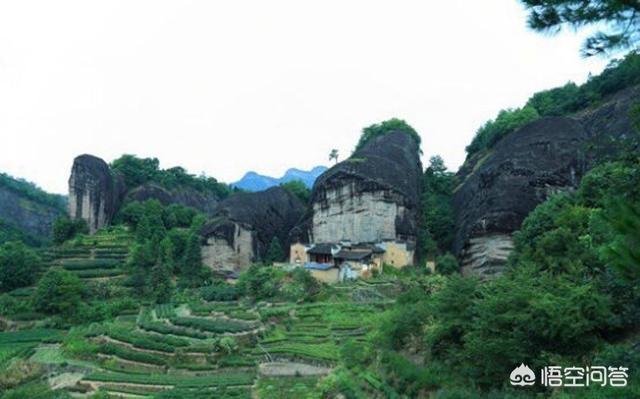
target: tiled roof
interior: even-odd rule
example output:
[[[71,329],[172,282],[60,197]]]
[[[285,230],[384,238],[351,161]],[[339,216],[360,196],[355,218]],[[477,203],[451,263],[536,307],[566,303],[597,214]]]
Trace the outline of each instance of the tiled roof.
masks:
[[[351,251],[347,250],[340,250],[334,257],[338,259],[353,260],[360,260],[364,259],[368,257],[372,254],[372,251],[370,250]]]
[[[327,243],[322,243],[320,244],[315,244],[312,248],[307,251],[307,253],[311,254],[320,255],[332,255],[332,249],[336,249],[338,248],[335,244]]]

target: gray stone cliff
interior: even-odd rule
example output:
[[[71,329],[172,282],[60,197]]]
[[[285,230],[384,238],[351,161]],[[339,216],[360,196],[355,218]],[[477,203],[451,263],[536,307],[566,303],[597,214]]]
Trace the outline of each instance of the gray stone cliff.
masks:
[[[203,228],[201,232],[204,243],[202,250],[203,261],[206,265],[215,270],[231,270],[238,271],[248,266],[253,262],[257,262],[263,259],[273,237],[277,237],[285,253],[289,246],[289,232],[305,211],[304,204],[292,193],[280,187],[274,187],[264,191],[252,193],[241,193],[235,194],[221,202],[212,218]]]
[[[634,87],[620,92],[598,107],[580,113],[571,117],[550,117],[537,120],[508,135],[488,151],[471,156],[458,173],[461,183],[454,193],[453,203],[456,216],[456,230],[453,250],[460,257],[463,273],[473,273],[486,278],[501,272],[513,247],[512,232],[518,229],[526,216],[539,204],[556,192],[575,189],[581,178],[597,160],[616,151],[616,142],[631,135],[633,131],[628,113],[630,105],[640,99],[640,87]]]
[[[417,229],[422,169],[419,145],[407,134],[400,132],[393,132],[373,139],[348,159],[336,165],[320,176],[314,185],[308,211],[303,221],[292,231],[291,236],[294,241],[321,243],[349,240],[353,242],[373,242],[391,240],[401,240],[416,244]]]

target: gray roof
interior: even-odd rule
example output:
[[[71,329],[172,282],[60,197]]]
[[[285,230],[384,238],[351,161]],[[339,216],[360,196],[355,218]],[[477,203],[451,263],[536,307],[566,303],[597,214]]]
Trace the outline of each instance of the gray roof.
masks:
[[[315,244],[312,248],[307,251],[307,253],[317,255],[332,255],[332,250],[338,248],[335,244],[327,243],[322,243],[320,244]]]
[[[351,260],[362,260],[366,258],[371,256],[372,252],[371,250],[350,251],[348,250],[340,250],[334,257],[338,259]]]

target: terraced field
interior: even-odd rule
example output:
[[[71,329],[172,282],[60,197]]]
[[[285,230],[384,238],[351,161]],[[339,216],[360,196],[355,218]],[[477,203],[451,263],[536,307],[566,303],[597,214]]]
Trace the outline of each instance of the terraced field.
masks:
[[[126,230],[99,232],[92,236],[82,236],[77,240],[65,244],[65,246],[49,249],[42,254],[46,268],[62,268],[75,274],[82,279],[105,279],[123,276],[124,272],[122,268],[129,252],[129,248],[132,238]]]
[[[329,372],[339,357],[338,345],[345,339],[364,339],[371,326],[375,314],[384,304],[359,304],[344,302],[324,302],[313,304],[260,303],[256,305],[242,302],[216,303],[195,302],[190,304],[147,306],[134,317],[125,317],[75,330],[67,336],[59,330],[36,329],[0,334],[0,363],[19,356],[37,362],[57,364],[60,373],[81,372],[81,377],[73,384],[64,388],[83,398],[98,391],[121,397],[185,397],[251,398],[252,394],[275,398],[276,392],[288,392],[284,397],[294,397],[303,392],[310,392],[322,375],[302,376],[294,369],[286,370],[288,365]],[[258,365],[277,361],[268,375],[260,375]],[[62,347],[46,347],[50,342],[62,342]],[[283,371],[281,376],[273,375],[273,369]],[[81,352],[73,348],[84,347]]]

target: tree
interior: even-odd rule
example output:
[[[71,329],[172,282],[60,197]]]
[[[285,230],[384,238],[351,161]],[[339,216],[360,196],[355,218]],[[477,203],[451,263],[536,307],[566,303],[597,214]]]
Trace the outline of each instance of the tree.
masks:
[[[50,270],[42,277],[38,283],[34,298],[34,305],[37,310],[47,314],[59,314],[67,318],[72,317],[80,304],[83,287],[81,281],[76,275],[64,270]]]
[[[339,162],[338,161],[339,154],[337,149],[332,149],[330,152],[329,156],[329,160],[335,160],[335,163]]]
[[[0,247],[0,291],[8,291],[17,288],[31,285],[35,281],[40,265],[40,260],[34,251],[25,246],[22,242],[8,242]]]
[[[182,284],[188,286],[196,286],[200,284],[202,273],[202,261],[199,237],[197,234],[191,233],[188,239],[181,267],[181,272]]]
[[[311,192],[301,180],[293,180],[286,183],[281,184],[281,187],[289,191],[297,197],[304,203],[308,203],[311,193]]]
[[[60,217],[54,222],[53,231],[53,239],[54,243],[59,245],[73,238],[79,234],[87,234],[89,231],[88,225],[84,219],[78,219],[72,220],[66,217]]]
[[[273,264],[274,262],[281,261],[285,258],[285,254],[278,238],[274,236],[270,243],[268,250],[265,257],[265,262],[268,264]]]
[[[640,39],[640,2],[625,0],[592,0],[588,1],[566,0],[520,0],[530,12],[528,23],[533,30],[556,33],[564,26],[579,28],[589,25],[605,25],[610,29],[606,31],[598,31],[587,38],[583,46],[582,52],[584,56],[590,56],[607,53],[611,51],[634,47]]]
[[[510,133],[523,126],[539,118],[538,111],[532,105],[527,105],[520,109],[511,109],[501,110],[495,120],[491,120],[485,123],[476,133],[470,144],[465,148],[469,156],[479,151],[491,148],[501,139]]]
[[[457,260],[455,256],[450,253],[447,253],[443,255],[436,258],[435,267],[436,271],[441,274],[445,275],[449,275],[460,272],[460,267]]]
[[[427,258],[431,258],[450,249],[453,238],[454,224],[454,217],[451,199],[456,183],[456,176],[447,170],[441,157],[436,155],[431,157],[429,167],[424,171],[421,204],[422,222],[418,234],[418,259],[421,263]]]
[[[154,266],[151,272],[151,289],[157,303],[166,303],[170,301],[173,287],[172,286],[170,269],[165,265],[160,262],[155,266]]]
[[[418,133],[408,123],[403,120],[395,118],[390,119],[380,123],[371,125],[363,129],[361,136],[355,148],[354,152],[363,148],[366,143],[375,138],[394,132],[403,132],[409,134],[412,139],[420,146],[421,142],[421,139]]]

